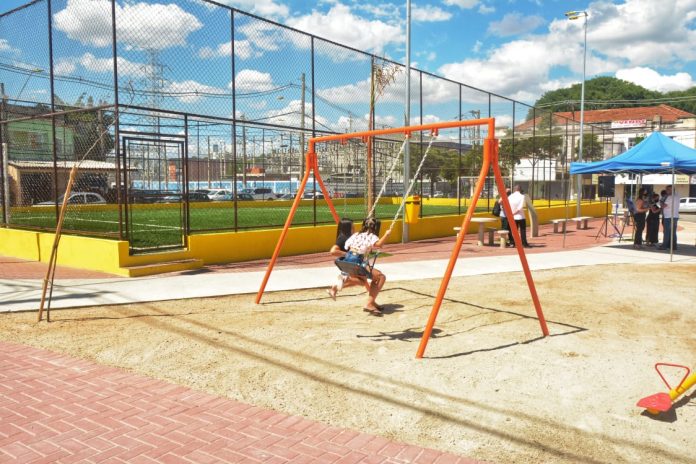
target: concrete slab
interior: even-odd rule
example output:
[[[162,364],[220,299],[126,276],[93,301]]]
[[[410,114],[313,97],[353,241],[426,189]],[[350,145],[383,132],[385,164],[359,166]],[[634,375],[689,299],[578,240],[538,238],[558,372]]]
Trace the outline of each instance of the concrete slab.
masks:
[[[138,278],[78,279],[66,279],[55,281],[51,308],[61,308],[129,303],[239,294],[255,294],[258,290],[265,271],[256,270],[251,272],[198,273],[187,275],[161,276]],[[668,252],[649,249],[639,250],[633,249],[631,244],[625,242],[621,244],[613,243],[584,249],[544,253],[528,254],[527,258],[532,271],[565,267],[610,264],[645,264],[670,263],[670,256]],[[266,292],[329,287],[338,271],[333,265],[317,266],[274,270],[266,288]],[[1,279],[0,284],[0,312],[37,310],[40,300],[42,281],[37,279]],[[388,282],[435,278],[442,278],[449,260],[443,259],[396,262],[384,262],[378,266],[388,277]],[[460,258],[455,267],[453,276],[464,276],[521,271],[521,265],[517,253],[498,256]],[[684,245],[673,256],[674,263],[696,263],[696,248]]]

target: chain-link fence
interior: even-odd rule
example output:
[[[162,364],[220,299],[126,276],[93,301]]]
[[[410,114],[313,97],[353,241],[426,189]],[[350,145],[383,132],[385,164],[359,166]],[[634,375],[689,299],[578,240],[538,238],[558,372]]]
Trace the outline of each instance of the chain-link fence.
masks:
[[[129,240],[133,252],[161,247],[182,247],[189,233],[277,227],[283,224],[305,170],[304,153],[310,136],[403,126],[407,78],[402,65],[205,0],[180,0],[132,2],[112,0],[37,0],[0,17],[0,222],[11,227],[54,229],[70,170],[78,164],[77,181],[68,200],[65,230]],[[568,164],[577,154],[579,123],[414,68],[411,72],[411,124],[495,117],[504,174],[540,201],[568,201]],[[369,157],[364,143],[326,144],[319,154],[320,171],[339,213],[357,220],[367,213],[370,200],[384,187],[383,201],[376,208],[377,217],[391,218],[405,185],[400,149],[403,139],[374,139]],[[421,215],[460,214],[465,211],[482,163],[482,141],[489,135],[486,125],[439,132],[415,184],[414,193],[433,199],[423,204]],[[294,224],[318,224],[333,220],[312,178]],[[584,159],[598,158],[611,151],[612,132],[586,125]],[[415,172],[428,143],[428,133],[418,134],[410,140],[411,173]],[[484,198],[494,198],[496,191],[491,180],[484,187]]]

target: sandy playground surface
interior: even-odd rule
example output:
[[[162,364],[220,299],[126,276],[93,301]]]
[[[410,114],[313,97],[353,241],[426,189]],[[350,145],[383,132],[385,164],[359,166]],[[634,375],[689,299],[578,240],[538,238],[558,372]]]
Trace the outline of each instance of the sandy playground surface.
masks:
[[[696,446],[696,393],[690,391],[669,414],[653,419],[634,405],[642,397],[665,390],[652,365],[660,360],[696,367],[696,265],[614,266],[564,268],[534,274],[552,336],[543,339],[522,273],[488,275],[453,279],[424,360],[413,357],[440,281],[387,283],[380,302],[388,306],[382,319],[361,312],[364,296],[349,288],[333,303],[321,289],[266,294],[262,306],[254,306],[251,295],[71,310],[52,311],[52,323],[35,324],[36,313],[0,314],[0,338],[69,354],[280,411],[492,462],[692,462]]]

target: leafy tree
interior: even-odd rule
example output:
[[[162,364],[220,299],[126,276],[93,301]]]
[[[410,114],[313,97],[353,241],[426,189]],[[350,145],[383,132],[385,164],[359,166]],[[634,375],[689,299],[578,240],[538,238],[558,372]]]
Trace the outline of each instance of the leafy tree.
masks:
[[[638,85],[612,77],[602,76],[585,81],[585,109],[601,109],[615,107],[609,102],[619,100],[639,100],[635,103],[626,103],[621,106],[646,106],[640,100],[659,98],[663,96],[660,92],[648,90]],[[544,108],[555,112],[580,111],[581,89],[581,82],[570,87],[547,92],[533,105],[538,108]],[[533,110],[530,109],[527,115],[527,120],[531,119]],[[608,104],[594,103],[596,101],[606,101]]]
[[[590,133],[585,133],[583,136],[583,162],[602,160],[604,156],[603,146],[602,143],[597,136]],[[573,150],[573,161],[577,161],[579,150],[579,139],[578,137]]]
[[[64,115],[64,120],[65,126],[73,129],[74,133],[74,155],[75,159],[81,159],[86,156],[87,159],[98,160],[105,160],[107,153],[114,148],[115,144],[111,131],[107,130],[113,123],[114,119],[112,115],[96,109],[92,111],[84,111],[71,113]],[[94,98],[88,95],[86,103],[85,98],[86,94],[82,93],[73,106],[81,108],[89,108],[94,106]]]

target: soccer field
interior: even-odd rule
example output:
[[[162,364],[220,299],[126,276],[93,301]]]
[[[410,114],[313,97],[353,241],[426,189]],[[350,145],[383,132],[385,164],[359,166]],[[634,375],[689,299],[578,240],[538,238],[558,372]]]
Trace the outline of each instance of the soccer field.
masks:
[[[217,204],[194,203],[189,210],[189,229],[191,233],[196,233],[246,229],[256,229],[280,227],[285,223],[290,210],[289,204],[275,206],[272,201],[262,206],[242,205],[235,210],[233,203]],[[123,218],[125,232],[127,223],[129,239],[133,248],[152,248],[181,244],[184,225],[183,210],[173,204],[168,205],[154,204],[152,205],[139,205],[129,208],[127,221]],[[65,216],[63,228],[67,231],[112,235],[117,237],[119,229],[119,214],[116,208],[70,206]],[[56,225],[55,209],[49,207],[43,208],[26,208],[20,211],[13,212],[11,220],[12,225],[53,229]],[[316,212],[312,204],[303,204],[298,207],[293,222],[294,226],[331,223],[333,219],[327,205],[317,201]],[[362,204],[337,205],[336,210],[340,217],[346,217],[358,222],[362,220],[366,213]],[[452,205],[424,205],[421,213],[425,216],[458,214],[457,204]],[[376,210],[376,217],[385,220],[391,220],[400,205],[392,204],[380,204]],[[467,210],[462,205],[462,214]],[[479,212],[486,208],[477,208]]]

